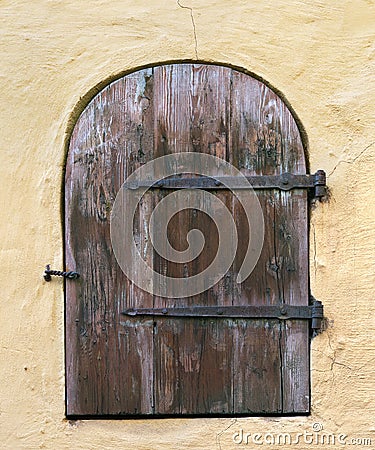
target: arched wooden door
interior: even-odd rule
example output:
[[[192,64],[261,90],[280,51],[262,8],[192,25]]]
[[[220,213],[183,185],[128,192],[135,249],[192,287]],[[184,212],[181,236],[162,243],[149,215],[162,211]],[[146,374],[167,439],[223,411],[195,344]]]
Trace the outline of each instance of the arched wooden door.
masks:
[[[271,186],[256,190],[264,215],[265,233],[262,253],[252,275],[241,284],[234,282],[248,241],[249,229],[241,207],[231,193],[225,190],[212,190],[227,206],[234,218],[239,236],[239,246],[233,266],[218,283],[203,293],[177,301],[155,296],[139,288],[122,273],[113,252],[110,236],[111,211],[117,194],[125,179],[139,167],[160,156],[181,152],[207,153],[224,159],[248,176],[278,176],[285,173],[306,174],[306,162],[300,133],[292,115],[282,100],[266,85],[253,77],[227,67],[198,64],[172,64],[136,71],[110,84],[89,103],[78,120],[71,137],[66,168],[65,191],[65,251],[67,268],[81,273],[79,280],[66,282],[66,358],[67,416],[202,415],[304,413],[309,412],[309,322],[303,319],[280,320],[276,317],[199,317],[162,317],[158,315],[125,315],[121,313],[130,308],[164,308],[200,306],[256,306],[309,305],[308,260],[308,202],[306,189],[282,190]],[[159,271],[178,277],[189,276],[205,267],[217,248],[217,232],[210,219],[199,211],[187,210],[173,217],[168,231],[172,246],[184,250],[189,229],[198,227],[206,237],[206,245],[200,257],[188,264],[173,264],[159,257],[152,249],[148,221],[153,207],[171,191],[156,189],[146,193],[134,219],[134,232],[141,255]]]

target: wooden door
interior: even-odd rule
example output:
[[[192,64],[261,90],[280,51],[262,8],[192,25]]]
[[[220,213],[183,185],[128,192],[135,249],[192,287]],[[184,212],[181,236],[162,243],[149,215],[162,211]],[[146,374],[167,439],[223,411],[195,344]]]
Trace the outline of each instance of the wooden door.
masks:
[[[204,415],[305,413],[309,411],[309,333],[307,320],[293,320],[233,318],[128,316],[121,313],[130,308],[165,308],[198,306],[265,305],[308,305],[308,224],[306,191],[298,188],[287,192],[276,189],[258,190],[257,195],[264,214],[265,232],[262,252],[253,273],[241,285],[235,282],[248,241],[249,227],[242,207],[230,191],[219,190],[215,193],[227,207],[235,221],[239,238],[238,252],[231,268],[218,283],[198,295],[180,299],[158,297],[139,288],[126,277],[118,265],[111,245],[110,228],[111,211],[117,194],[127,177],[144,164],[160,156],[183,152],[207,153],[224,159],[246,175],[278,175],[283,173],[306,174],[306,162],[300,134],[293,116],[281,99],[263,83],[253,77],[227,67],[201,64],[171,64],[134,72],[112,83],[95,96],[80,116],[71,137],[66,167],[65,190],[65,252],[67,268],[81,273],[79,280],[66,281],[66,372],[68,416]],[[159,272],[176,277],[188,277],[203,270],[216,254],[218,234],[212,220],[202,212],[189,209],[174,215],[168,227],[168,236],[174,249],[185,250],[188,230],[199,228],[207,239],[202,254],[189,264],[171,263],[153,251],[148,223],[153,209],[171,191],[158,189],[146,191],[134,220],[134,235],[143,258]]]

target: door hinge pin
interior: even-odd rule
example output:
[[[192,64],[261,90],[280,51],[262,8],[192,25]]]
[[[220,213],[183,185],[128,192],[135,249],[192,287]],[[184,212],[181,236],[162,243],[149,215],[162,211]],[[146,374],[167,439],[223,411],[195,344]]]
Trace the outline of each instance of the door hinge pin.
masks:
[[[321,301],[313,299],[313,303],[311,307],[311,327],[313,331],[320,330],[321,328],[322,321],[324,316],[323,305]]]
[[[51,276],[59,276],[70,279],[76,279],[80,277],[79,273],[72,271],[60,271],[52,270],[50,269],[50,265],[47,265],[45,270],[44,273],[44,278],[47,282],[51,281]]]
[[[315,196],[316,198],[320,198],[325,196],[327,191],[326,184],[326,175],[325,171],[321,170],[319,170],[314,174],[314,178]]]

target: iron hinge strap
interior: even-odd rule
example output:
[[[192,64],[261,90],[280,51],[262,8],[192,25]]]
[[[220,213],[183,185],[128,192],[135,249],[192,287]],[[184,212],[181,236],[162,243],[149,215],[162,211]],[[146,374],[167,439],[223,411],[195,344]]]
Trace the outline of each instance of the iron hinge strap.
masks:
[[[200,306],[184,307],[162,308],[130,308],[123,311],[122,314],[130,316],[157,316],[168,317],[227,318],[258,319],[277,319],[281,320],[296,319],[311,319],[311,329],[320,329],[323,316],[323,304],[316,299],[313,304],[308,306],[298,305],[288,305],[284,304],[278,305],[258,305],[236,306]]]
[[[136,180],[125,183],[122,187],[134,190],[139,188],[158,189],[193,189],[216,190],[222,190],[229,189],[234,190],[253,189],[257,190],[272,189],[279,189],[284,191],[288,191],[292,189],[314,189],[315,197],[323,197],[326,193],[326,175],[323,170],[319,170],[314,174],[292,174],[287,172],[280,175],[269,175],[245,176],[249,184],[239,182],[237,177],[222,176],[212,177],[205,176],[183,177],[174,177],[156,180]]]

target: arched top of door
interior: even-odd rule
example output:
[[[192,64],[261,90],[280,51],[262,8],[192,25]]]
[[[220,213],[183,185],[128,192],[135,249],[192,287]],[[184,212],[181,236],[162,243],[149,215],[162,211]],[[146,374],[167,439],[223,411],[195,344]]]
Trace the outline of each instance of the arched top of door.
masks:
[[[130,93],[133,89],[134,95],[125,106],[123,98],[117,108],[132,108],[132,114],[139,113],[138,131],[141,138],[142,121],[147,120],[150,129],[150,120],[154,120],[153,133],[154,158],[161,152],[165,154],[166,144],[169,152],[190,151],[212,152],[222,157],[249,174],[264,174],[269,175],[287,172],[302,174],[308,172],[309,166],[307,155],[307,136],[294,110],[277,90],[258,76],[237,67],[209,63],[175,62],[176,63],[159,64],[126,72],[111,80],[107,80],[99,84],[83,96],[73,112],[69,121],[67,148],[79,129],[88,125],[95,109],[105,109],[110,104],[114,105],[125,89]],[[240,147],[239,157],[238,161],[231,161],[230,155],[234,146]],[[204,127],[207,136],[202,143],[199,134]],[[196,124],[191,125],[191,118],[196,119]],[[203,98],[206,107],[201,108]],[[213,130],[210,137],[209,126]],[[184,132],[183,125],[189,128]]]

